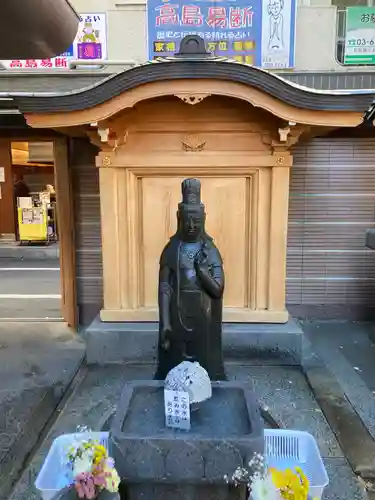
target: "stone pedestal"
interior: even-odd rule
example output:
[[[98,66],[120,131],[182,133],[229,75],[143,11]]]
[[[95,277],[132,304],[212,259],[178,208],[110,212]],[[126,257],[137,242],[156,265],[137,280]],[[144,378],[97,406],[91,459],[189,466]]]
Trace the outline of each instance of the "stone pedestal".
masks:
[[[296,320],[290,318],[286,324],[223,323],[223,354],[225,360],[232,359],[256,359],[263,363],[279,365],[289,365],[300,366],[302,361],[303,330]],[[158,324],[151,322],[132,323],[128,322],[102,322],[98,316],[85,331],[86,349],[86,357],[88,364],[96,364],[103,365],[114,363],[133,361],[155,361],[157,354],[158,330]]]
[[[116,467],[127,488],[127,495],[130,500],[173,500],[177,498],[187,500],[218,500],[232,498],[245,498],[245,492],[242,488],[234,489],[225,484],[224,474],[231,475],[238,466],[246,465],[255,452],[263,453],[264,449],[263,425],[259,411],[259,407],[247,385],[234,382],[216,382],[212,384],[213,390],[212,398],[202,404],[200,408],[191,414],[191,431],[185,431],[172,429],[165,427],[163,382],[154,381],[128,383],[123,392],[111,428],[110,439],[111,453],[116,463]]]

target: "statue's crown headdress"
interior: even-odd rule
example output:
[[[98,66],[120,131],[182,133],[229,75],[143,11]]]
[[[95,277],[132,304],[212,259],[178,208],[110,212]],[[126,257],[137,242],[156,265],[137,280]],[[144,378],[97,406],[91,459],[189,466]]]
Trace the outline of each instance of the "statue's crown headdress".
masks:
[[[182,193],[182,201],[179,205],[179,210],[204,210],[204,206],[201,200],[201,183],[198,179],[190,178],[184,180],[181,185]]]

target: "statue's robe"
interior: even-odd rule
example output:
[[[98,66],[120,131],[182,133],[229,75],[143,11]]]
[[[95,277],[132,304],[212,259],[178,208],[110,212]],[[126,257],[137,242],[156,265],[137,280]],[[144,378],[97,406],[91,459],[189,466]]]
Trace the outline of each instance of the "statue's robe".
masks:
[[[225,380],[225,376],[222,352],[222,299],[224,287],[224,275],[222,259],[218,250],[209,236],[205,235],[199,242],[191,243],[181,241],[177,233],[170,240],[161,254],[159,276],[159,329],[158,366],[155,379],[164,380],[170,370],[184,360],[197,361],[207,370],[211,380]],[[196,274],[194,264],[194,255],[203,248],[207,256],[209,273],[209,280],[205,280]],[[169,301],[169,318],[172,332],[169,339],[170,345],[168,350],[163,349],[162,328],[165,323],[163,302],[167,296]],[[207,287],[207,281],[211,281]]]

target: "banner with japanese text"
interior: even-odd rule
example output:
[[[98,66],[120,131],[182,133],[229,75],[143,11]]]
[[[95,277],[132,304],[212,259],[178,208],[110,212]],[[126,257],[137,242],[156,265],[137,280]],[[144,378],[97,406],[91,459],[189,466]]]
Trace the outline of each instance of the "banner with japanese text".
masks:
[[[223,56],[245,63],[268,69],[289,68],[294,67],[296,0],[147,0],[148,34],[149,60],[170,56],[178,52],[181,39],[190,34],[198,35],[204,39],[207,50],[217,56]]]
[[[371,65],[375,64],[375,7],[348,7],[346,10],[346,23],[345,44],[344,65]]]
[[[107,48],[106,15],[103,13],[88,13],[86,14],[80,14],[80,23],[76,37],[70,48],[65,52],[53,58],[41,60],[34,59],[28,60],[1,60],[1,63],[4,68],[17,70],[24,69],[30,70],[69,69],[69,60],[82,60],[107,59]]]

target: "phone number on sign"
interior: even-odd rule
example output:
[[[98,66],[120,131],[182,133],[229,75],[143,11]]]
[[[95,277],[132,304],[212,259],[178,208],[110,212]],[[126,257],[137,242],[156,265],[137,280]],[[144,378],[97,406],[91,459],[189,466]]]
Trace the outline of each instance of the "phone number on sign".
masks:
[[[349,39],[348,41],[348,45],[349,47],[356,46],[375,46],[375,39],[371,39],[359,38],[357,39]]]

